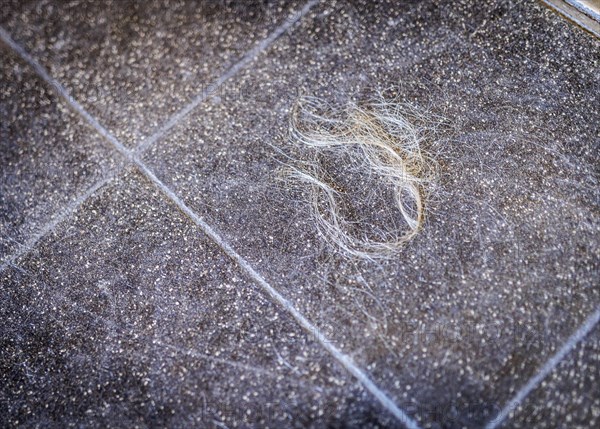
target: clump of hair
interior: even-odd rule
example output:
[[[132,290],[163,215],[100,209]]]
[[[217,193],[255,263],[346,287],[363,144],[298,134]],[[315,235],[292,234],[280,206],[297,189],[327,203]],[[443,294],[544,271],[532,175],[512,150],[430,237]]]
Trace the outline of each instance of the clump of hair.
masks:
[[[426,133],[427,118],[414,107],[381,96],[362,104],[350,103],[342,109],[335,109],[322,100],[312,97],[301,97],[292,109],[290,128],[290,139],[302,160],[296,159],[287,169],[288,177],[303,185],[303,193],[308,202],[315,223],[322,235],[333,245],[349,256],[365,259],[378,259],[391,257],[419,232],[424,220],[427,189],[433,178],[433,161],[425,155],[422,146]],[[367,199],[373,204],[396,212],[398,221],[383,225],[366,224],[363,219],[353,219],[347,204],[353,197]],[[344,175],[351,177],[361,196],[351,191],[338,179]],[[373,188],[385,187],[387,192],[377,192]]]

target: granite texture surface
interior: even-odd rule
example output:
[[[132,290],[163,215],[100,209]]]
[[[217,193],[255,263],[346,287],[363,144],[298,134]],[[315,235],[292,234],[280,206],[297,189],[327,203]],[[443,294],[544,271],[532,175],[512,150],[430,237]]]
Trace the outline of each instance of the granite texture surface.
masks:
[[[536,391],[531,394],[526,402],[514,412],[513,418],[506,423],[504,427],[529,428],[578,428],[595,427],[600,424],[600,393],[598,385],[598,378],[600,374],[600,331],[597,327],[588,337],[573,350],[547,378]]]
[[[598,243],[597,122],[599,101],[597,65],[598,43],[580,32],[537,5],[492,6],[422,3],[393,5],[324,5],[252,68],[233,80],[219,98],[212,99],[164,140],[150,149],[145,158],[188,203],[226,236],[228,241],[319,326],[322,333],[355,358],[398,403],[422,422],[455,427],[480,425],[491,417],[600,302]],[[440,164],[439,182],[428,205],[428,218],[424,230],[395,260],[370,264],[346,260],[320,238],[301,192],[282,183],[277,172],[295,149],[286,147],[289,111],[298,94],[317,95],[338,103],[389,88],[424,111],[448,118],[429,144]],[[386,212],[387,199],[369,209]]]
[[[388,418],[364,393],[358,384],[305,332],[298,327],[290,316],[271,303],[233,262],[194,225],[135,171],[129,171],[87,201],[77,212],[2,275],[2,323],[0,331],[0,401],[2,426],[50,427],[85,426],[102,427],[113,426],[208,427],[268,427],[375,426]]]
[[[33,55],[96,117],[114,134],[127,144],[132,146],[154,133],[168,117],[204,90],[210,90],[213,81],[235,63],[255,44],[266,37],[270,31],[288,19],[294,18],[297,5],[285,0],[273,2],[253,1],[236,2],[224,1],[160,1],[138,2],[132,0],[48,2],[11,0],[0,14],[0,24]]]
[[[513,397],[600,305],[600,42],[535,2],[464,1],[320,1],[305,17],[295,13],[303,4],[283,2],[149,2],[10,2],[0,12],[0,25],[126,147],[135,148],[202,92],[209,96],[140,155],[141,163],[159,178],[151,181],[134,166],[121,167],[116,151],[35,76],[35,72],[1,43],[2,151],[2,251],[15,255],[14,241],[25,242],[93,184],[102,184],[81,205],[0,273],[0,426],[345,427],[402,427],[384,396],[414,420],[413,427],[441,428],[484,427]],[[377,92],[412,105],[422,116],[423,149],[437,161],[437,174],[426,202],[426,221],[422,231],[391,260],[351,260],[321,238],[309,210],[305,189],[285,176],[285,168],[306,156],[288,140],[290,112],[299,96],[318,96],[335,106],[366,100]],[[596,427],[600,392],[596,327],[504,421],[505,427]],[[364,194],[380,184],[335,164],[328,167],[346,185],[347,207],[382,231],[398,219],[385,192]],[[257,56],[217,88],[205,89],[249,51]],[[358,382],[328,345],[356,364],[373,383]],[[183,202],[223,239],[211,241],[195,220],[181,211]],[[290,26],[273,44],[251,51],[282,25]],[[315,326],[308,330],[282,304],[290,303]],[[281,301],[268,296],[261,278],[282,295]],[[107,170],[120,174],[106,185],[99,181]],[[158,179],[175,194],[159,192]]]
[[[0,137],[0,265],[13,253],[27,246],[27,241],[49,223],[72,201],[118,164],[120,160],[94,129],[69,109],[66,103],[62,102],[49,86],[45,85],[30,68],[4,45],[0,46]]]

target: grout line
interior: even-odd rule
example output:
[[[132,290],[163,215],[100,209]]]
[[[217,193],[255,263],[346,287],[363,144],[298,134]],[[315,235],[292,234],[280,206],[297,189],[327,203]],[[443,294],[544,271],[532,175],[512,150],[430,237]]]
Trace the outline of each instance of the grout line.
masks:
[[[319,0],[309,0],[300,11],[287,19],[266,38],[244,55],[241,60],[235,64],[215,81],[206,88],[188,104],[176,113],[153,134],[142,142],[141,142],[134,152],[139,155],[158,140],[164,136],[178,123],[227,81],[238,73],[247,65],[255,60],[259,54],[265,50],[272,44],[285,32],[297,22],[301,20]]]
[[[44,67],[39,64],[33,57],[26,52],[24,48],[17,44],[4,29],[0,26],[0,39],[6,43],[10,47],[37,72],[39,76],[56,90],[60,96],[64,98],[67,103],[89,123],[117,149],[121,154],[130,159],[131,155],[125,146],[119,141],[79,104],[58,81],[51,77]]]
[[[57,226],[60,223],[77,210],[80,205],[90,197],[99,189],[112,180],[121,169],[117,167],[104,176],[80,195],[65,208],[60,212],[58,216],[47,223],[33,236],[23,244],[10,256],[0,264],[0,273],[2,273],[6,268],[14,263],[17,259],[33,250],[33,249],[41,239],[54,230]]]
[[[120,154],[126,158],[126,160],[131,161],[131,155],[127,148],[120,142],[76,101],[58,81],[51,77],[44,67],[36,60],[23,48],[13,40],[6,30],[0,26],[0,39],[7,45],[35,70],[39,76],[57,92],[70,106],[77,113],[83,117],[95,130],[112,144],[111,149],[116,148]],[[73,213],[90,197],[99,189],[108,183],[120,172],[124,164],[122,164],[106,174],[64,208],[56,218],[48,222],[32,237],[28,240],[15,252],[0,264],[0,273],[20,257],[30,252],[37,244],[40,240],[55,229],[57,225]]]
[[[32,66],[43,79],[54,87],[57,92],[85,119],[101,134],[128,160],[137,165],[141,172],[186,214],[229,256],[257,282],[271,297],[275,301],[291,314],[298,323],[309,333],[318,332],[317,328],[296,309],[291,302],[286,299],[273,287],[208,224],[185,204],[176,194],[154,175],[152,171],[138,158],[135,152],[129,150],[115,137],[107,130],[77,102],[68,93],[63,86],[50,76],[46,70],[10,37],[6,31],[0,27],[0,38]],[[316,340],[370,392],[393,415],[409,429],[419,429],[418,424],[402,410],[369,378],[367,374],[356,365],[351,358],[331,344],[330,340],[319,335]],[[256,47],[235,66],[230,71],[232,75],[253,59],[307,12],[317,1],[311,0],[304,7],[296,19],[288,21],[279,27],[266,39]],[[181,119],[198,105],[193,102],[201,103],[201,95],[198,98],[169,120],[166,125],[162,127],[163,131],[156,139],[163,135]]]
[[[558,352],[553,355],[542,367],[535,376],[530,379],[505,406],[494,419],[485,426],[485,429],[495,429],[514,411],[520,406],[528,395],[540,384],[542,380],[552,372],[555,368],[576,345],[597,325],[600,320],[600,307],[598,307],[572,335],[567,340],[563,345]]]
[[[288,18],[285,22],[278,27],[265,39],[251,50],[246,53],[243,58],[232,67],[199,95],[194,100],[173,116],[154,134],[143,142],[132,152],[127,148],[80,105],[58,81],[50,76],[47,70],[36,61],[26,50],[13,40],[7,31],[0,27],[0,39],[5,43],[33,68],[44,81],[55,89],[62,98],[116,148],[128,161],[132,161],[133,154],[140,154],[164,135],[211,94],[253,60],[294,24],[303,18],[319,0],[311,0],[297,13]],[[0,272],[4,271],[8,265],[33,249],[39,240],[50,232],[63,220],[73,212],[91,196],[94,192],[114,178],[120,172],[120,168],[107,178],[102,178],[89,189],[77,197],[73,203],[67,206],[57,218],[49,222],[33,237],[25,243],[15,252],[0,264]]]
[[[153,182],[158,188],[186,214],[230,257],[256,281],[271,297],[275,301],[288,311],[305,330],[310,333],[318,332],[318,328],[307,319],[285,298],[272,286],[241,256],[207,223],[191,209],[143,163],[136,158],[135,163],[149,180]],[[379,400],[381,404],[409,429],[418,429],[419,425],[394,403],[349,357],[332,344],[330,340],[318,334],[317,341],[356,378]]]

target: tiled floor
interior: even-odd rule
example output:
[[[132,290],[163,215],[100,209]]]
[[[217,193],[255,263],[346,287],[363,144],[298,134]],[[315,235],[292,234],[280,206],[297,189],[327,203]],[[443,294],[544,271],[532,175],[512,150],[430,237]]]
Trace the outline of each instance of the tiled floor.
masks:
[[[587,340],[578,345],[541,384],[540,388],[531,394],[527,402],[516,410],[514,418],[509,422],[512,427],[528,428],[535,427],[546,428],[597,427],[600,423],[600,396],[598,390],[598,374],[600,374],[600,330],[596,327]]]
[[[92,127],[70,110],[68,104],[64,102],[25,64],[5,45],[1,45],[2,61],[0,65],[0,90],[2,119],[1,159],[0,199],[2,206],[2,215],[0,221],[0,251],[3,257],[17,251],[20,243],[24,243],[47,223],[57,216],[65,206],[100,179],[106,171],[115,167],[119,160],[110,146],[97,135]]]
[[[0,416],[3,426],[343,427],[596,427],[600,416],[600,376],[597,325],[600,314],[600,155],[600,42],[534,2],[346,2],[274,3],[178,2],[150,3],[12,2],[0,12],[3,39],[0,72],[2,131],[1,233]],[[446,121],[425,144],[439,162],[439,177],[427,208],[425,229],[392,261],[352,262],[322,241],[297,190],[281,184],[279,169],[291,149],[286,139],[290,108],[300,94],[318,95],[334,103],[363,98],[381,88]],[[384,200],[372,210],[385,211]]]

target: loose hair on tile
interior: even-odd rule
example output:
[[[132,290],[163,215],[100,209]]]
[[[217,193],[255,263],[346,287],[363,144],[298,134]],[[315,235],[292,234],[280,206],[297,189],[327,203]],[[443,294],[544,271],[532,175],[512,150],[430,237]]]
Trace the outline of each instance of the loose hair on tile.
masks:
[[[349,256],[364,259],[377,259],[393,257],[404,244],[415,236],[423,225],[427,190],[435,175],[435,161],[424,153],[422,146],[427,134],[424,130],[424,124],[428,123],[426,115],[413,106],[393,100],[388,100],[380,95],[364,103],[350,103],[341,109],[334,108],[321,99],[313,97],[301,97],[292,108],[289,135],[291,142],[302,158],[286,165],[286,177],[301,185],[314,221],[322,236],[330,243]],[[378,184],[387,188],[391,200],[377,202],[397,211],[403,221],[400,227],[397,223],[376,227],[386,232],[375,237],[369,236],[367,231],[371,225],[365,225],[344,215],[344,200],[352,199],[356,195],[349,195],[347,188],[338,184],[326,165],[332,164],[362,183],[372,183],[374,177]]]

